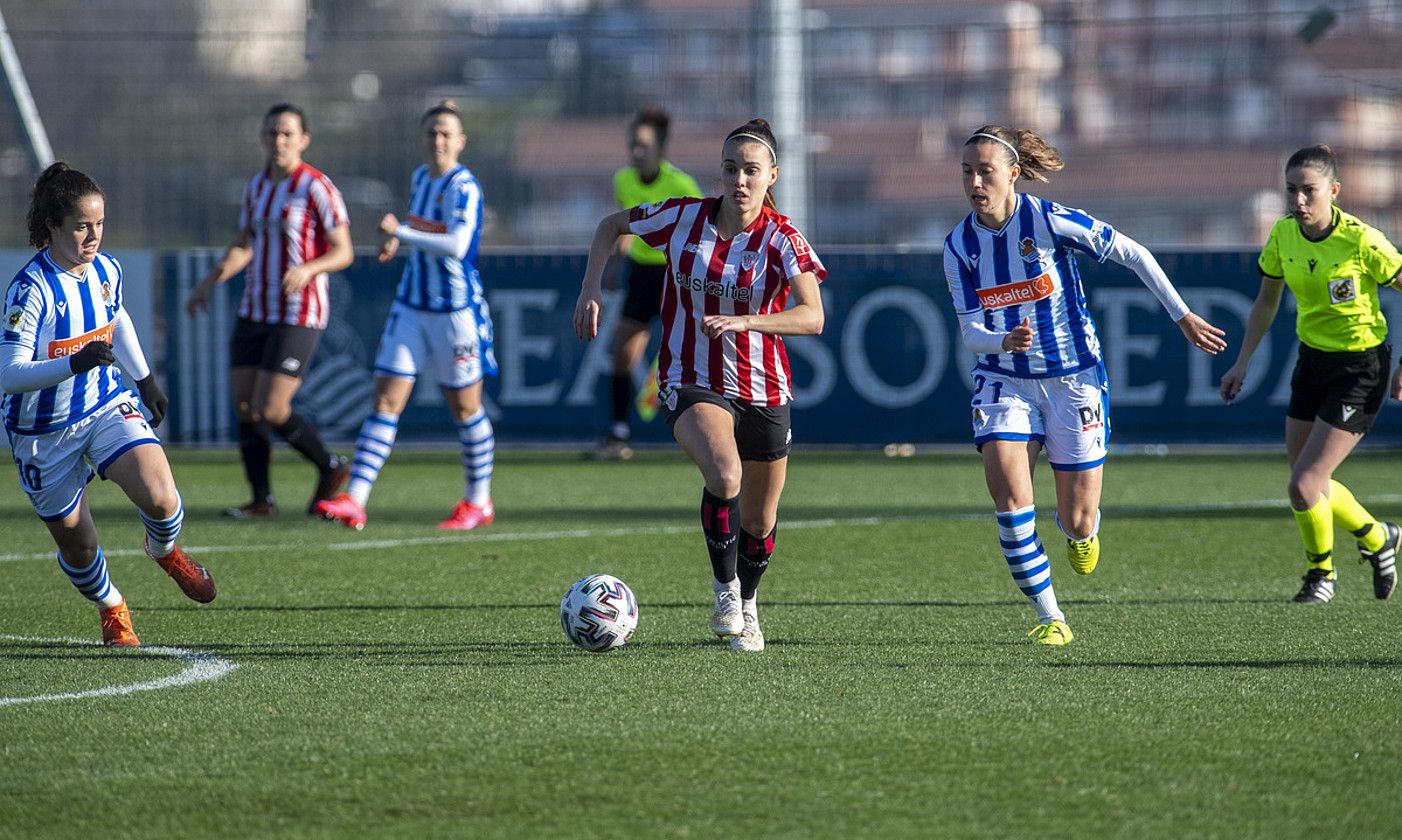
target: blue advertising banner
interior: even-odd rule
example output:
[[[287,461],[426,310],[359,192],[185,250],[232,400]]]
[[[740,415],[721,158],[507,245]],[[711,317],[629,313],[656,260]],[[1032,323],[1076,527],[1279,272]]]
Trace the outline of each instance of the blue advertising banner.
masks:
[[[892,442],[961,443],[970,440],[971,355],[961,345],[938,252],[822,251],[830,272],[823,289],[828,321],[823,336],[787,340],[796,385],[793,417],[795,443],[878,445]],[[1293,302],[1287,293],[1275,324],[1256,354],[1244,391],[1233,406],[1222,405],[1216,384],[1234,359],[1259,282],[1252,252],[1159,253],[1159,259],[1194,311],[1226,330],[1230,348],[1216,359],[1191,349],[1150,292],[1126,268],[1081,261],[1083,280],[1101,338],[1111,390],[1112,440],[1117,443],[1272,443],[1280,440],[1296,347]],[[498,438],[524,442],[586,442],[599,434],[606,423],[611,334],[620,301],[611,297],[600,338],[587,346],[574,337],[570,321],[584,262],[582,254],[486,254],[480,263],[495,326],[500,375],[486,386]],[[373,357],[402,263],[381,264],[365,254],[331,282],[332,319],[297,402],[332,438],[353,439],[371,405]],[[185,291],[203,274],[212,254],[185,252],[164,259],[174,440],[220,443],[231,439],[231,410],[227,394],[227,343],[240,281],[230,283],[210,315],[189,321],[181,306]],[[434,382],[423,381],[400,423],[400,440],[452,440],[454,431]],[[1369,440],[1402,443],[1395,406],[1385,412]],[[661,419],[633,425],[638,440],[665,441],[671,438]],[[1390,323],[1402,325],[1402,294],[1382,291]]]

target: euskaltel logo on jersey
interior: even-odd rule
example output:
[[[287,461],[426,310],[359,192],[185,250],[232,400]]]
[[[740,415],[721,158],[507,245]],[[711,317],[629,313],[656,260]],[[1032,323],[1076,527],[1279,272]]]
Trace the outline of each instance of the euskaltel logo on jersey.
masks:
[[[76,337],[51,340],[48,346],[48,359],[70,356],[76,353],[93,341],[102,341],[110,344],[113,340],[114,324],[110,322],[107,325]]]
[[[1035,278],[1018,283],[1005,284],[978,290],[977,293],[982,307],[986,309],[994,309],[1041,300],[1051,295],[1054,290],[1054,282],[1049,274],[1043,274]]]
[[[727,297],[740,302],[747,302],[752,299],[753,291],[751,287],[738,285],[732,282],[724,282],[712,281],[702,277],[677,274],[675,281],[679,288],[702,292],[708,296],[719,297]]]

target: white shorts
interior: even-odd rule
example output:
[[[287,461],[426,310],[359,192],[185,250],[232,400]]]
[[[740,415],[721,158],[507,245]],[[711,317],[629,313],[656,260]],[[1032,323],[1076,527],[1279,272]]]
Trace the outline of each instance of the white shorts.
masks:
[[[31,435],[9,432],[9,441],[19,472],[21,486],[40,518],[49,522],[61,520],[77,507],[87,484],[96,475],[105,479],[105,471],[117,458],[134,447],[145,444],[161,444],[159,439],[142,414],[136,398],[128,395],[120,397],[74,424],[47,434]]]
[[[1101,365],[1064,376],[1045,378],[1021,378],[981,369],[973,371],[975,391],[971,399],[975,445],[980,446],[989,440],[1041,441],[1052,469],[1073,471],[1090,469],[1102,465],[1105,459],[1110,428],[1107,380]]]
[[[396,301],[390,310],[375,361],[376,374],[414,380],[425,367],[431,367],[439,384],[447,388],[459,389],[479,382],[483,376],[481,341],[478,325],[471,309],[466,308],[452,312],[431,312],[415,309]]]

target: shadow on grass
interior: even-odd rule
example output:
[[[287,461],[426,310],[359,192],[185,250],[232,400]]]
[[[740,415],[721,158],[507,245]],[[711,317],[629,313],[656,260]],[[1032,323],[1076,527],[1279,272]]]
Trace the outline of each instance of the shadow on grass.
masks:
[[[1175,669],[1229,669],[1268,670],[1292,668],[1357,669],[1391,669],[1402,666],[1402,658],[1331,658],[1301,658],[1274,660],[1246,659],[1242,660],[1167,661],[1163,662],[1131,661],[1065,662],[1045,662],[1043,667],[1060,668],[1100,668],[1160,670]]]

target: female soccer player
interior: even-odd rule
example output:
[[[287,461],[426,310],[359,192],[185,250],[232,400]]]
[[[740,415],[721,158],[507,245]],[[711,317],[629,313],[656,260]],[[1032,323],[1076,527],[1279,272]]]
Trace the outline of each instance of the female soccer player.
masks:
[[[261,136],[266,152],[266,165],[246,186],[242,202],[239,237],[188,296],[186,308],[190,317],[206,310],[211,290],[249,268],[231,343],[231,383],[238,420],[240,451],[253,498],[249,504],[224,511],[234,518],[268,517],[277,513],[270,482],[271,428],[318,469],[319,478],[308,508],[334,495],[347,478],[350,470],[326,449],[316,428],[291,405],[328,318],[327,273],[347,268],[354,258],[345,203],[330,179],[301,159],[311,140],[303,110],[289,104],[277,104],[265,114]]]
[[[1224,348],[1223,332],[1190,312],[1150,252],[1129,237],[1085,213],[1015,190],[1018,178],[1047,182],[1046,173],[1064,168],[1059,153],[1034,132],[986,124],[965,142],[962,158],[963,188],[973,212],[945,238],[944,267],[965,345],[977,355],[972,399],[974,440],[982,455],[988,488],[995,505],[1000,544],[1014,580],[1038,612],[1038,623],[1028,636],[1042,645],[1065,645],[1073,636],[1054,595],[1048,559],[1036,532],[1032,477],[1037,454],[1044,448],[1055,475],[1058,526],[1068,540],[1068,557],[1075,572],[1088,575],[1099,561],[1099,506],[1109,426],[1107,384],[1096,331],[1088,310],[1073,252],[1080,251],[1103,263],[1108,258],[1133,270],[1163,305],[1192,345],[1213,355]]]
[[[765,642],[757,617],[756,589],[773,553],[778,503],[785,479],[790,440],[790,375],[782,335],[820,334],[824,318],[819,286],[827,272],[801,233],[776,208],[770,191],[779,174],[777,143],[767,122],[756,118],[728,134],[722,147],[721,197],[673,199],[637,207],[605,217],[596,230],[574,316],[575,331],[584,341],[596,337],[601,312],[600,277],[605,262],[618,237],[631,233],[667,255],[667,276],[661,306],[663,333],[659,364],[659,398],[675,439],[700,470],[704,481],[700,518],[714,577],[715,608],[710,628],[738,651],[762,651]],[[784,308],[791,289],[796,305]]]
[[[1384,235],[1334,205],[1340,191],[1337,161],[1329,146],[1319,145],[1298,150],[1289,158],[1285,170],[1288,216],[1275,223],[1257,263],[1263,281],[1248,318],[1237,361],[1220,382],[1221,397],[1229,403],[1240,393],[1252,355],[1277,314],[1283,287],[1288,284],[1298,303],[1296,330],[1300,343],[1286,416],[1285,435],[1291,473],[1287,492],[1305,547],[1308,568],[1295,603],[1326,604],[1335,594],[1336,576],[1332,555],[1335,523],[1354,534],[1363,559],[1371,563],[1375,598],[1388,599],[1396,587],[1395,559],[1402,531],[1395,523],[1377,521],[1332,475],[1373,424],[1388,394],[1402,400],[1402,371],[1392,371],[1386,322],[1380,309],[1378,286],[1394,286],[1402,269],[1402,257]]]
[[[632,457],[628,411],[633,395],[633,373],[647,348],[651,323],[659,317],[666,270],[666,257],[662,252],[649,246],[639,237],[628,234],[620,238],[617,253],[626,257],[611,259],[604,275],[613,276],[610,271],[617,263],[628,288],[614,335],[612,376],[610,382],[611,425],[594,457],[598,460],[626,460]],[[632,165],[618,170],[614,177],[615,197],[620,207],[629,208],[677,197],[701,197],[701,192],[693,179],[663,158],[671,117],[662,109],[644,108],[636,116],[629,128],[629,152]]]
[[[122,269],[115,259],[99,251],[105,220],[105,195],[94,180],[59,161],[44,171],[35,185],[27,218],[30,243],[40,250],[12,280],[6,294],[5,321],[0,336],[0,409],[22,487],[57,544],[59,566],[82,594],[98,604],[103,641],[114,646],[139,646],[126,601],[111,580],[84,489],[94,475],[113,480],[137,507],[145,527],[145,551],[194,601],[209,602],[217,590],[207,571],[175,545],[183,522],[183,504],[154,428],[162,421],[169,403],[151,373],[123,301]],[[136,385],[150,424],[112,366],[114,361]]]
[[[386,237],[379,260],[390,260],[402,242],[414,249],[405,267],[377,354],[374,409],[361,428],[347,492],[316,505],[316,513],[359,530],[366,522],[365,503],[394,443],[398,421],[421,370],[431,370],[441,387],[458,430],[466,479],[465,496],[438,527],[463,531],[491,524],[496,516],[489,491],[494,459],[494,430],[482,403],[483,376],[498,373],[492,349],[492,326],[476,264],[482,217],[482,194],[476,178],[458,161],[467,144],[461,113],[450,100],[431,108],[420,120],[426,161],[411,176],[410,213],[403,224],[392,214],[384,215],[379,228]]]

